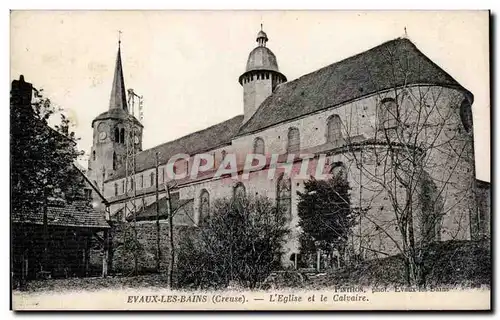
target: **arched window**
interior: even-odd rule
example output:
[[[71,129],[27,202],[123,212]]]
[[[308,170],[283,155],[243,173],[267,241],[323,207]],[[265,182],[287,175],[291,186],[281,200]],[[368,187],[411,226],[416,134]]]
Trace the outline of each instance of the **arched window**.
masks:
[[[96,159],[96,152],[95,149],[92,153],[92,158],[94,162]]]
[[[246,189],[243,183],[242,182],[238,182],[234,187],[233,192],[233,198],[236,200],[241,200],[245,198],[246,196]]]
[[[443,216],[442,212],[444,205],[443,199],[436,184],[432,179],[428,172],[423,171],[419,179],[420,185],[420,189],[418,193],[420,207],[420,211],[417,215],[417,220],[419,224],[421,240],[425,243],[427,243],[440,240],[442,215]]]
[[[199,205],[199,217],[198,221],[199,225],[203,224],[203,223],[208,216],[209,218],[210,203],[209,194],[207,190],[203,188],[200,194]]]
[[[154,172],[151,172],[150,175],[150,186],[155,186],[155,182],[154,179],[155,175]]]
[[[330,172],[332,175],[334,179],[348,180],[347,179],[347,170],[345,166],[342,162],[336,162],[332,164]]]
[[[277,193],[276,203],[279,210],[283,210],[286,216],[289,221],[291,220],[291,180],[282,173],[278,178],[276,186],[276,195]]]
[[[264,141],[262,138],[258,137],[254,139],[253,152],[255,154],[264,154],[265,152],[265,146]]]
[[[114,185],[114,190],[115,196],[118,196],[118,185],[116,182]]]
[[[117,168],[117,159],[116,152],[113,152],[113,156],[112,163],[113,170],[116,170]]]
[[[381,101],[379,108],[378,117],[379,125],[379,129],[387,129],[397,127],[398,123],[398,108],[397,104],[395,100],[391,98],[386,98]]]
[[[470,102],[466,99],[461,103],[460,108],[460,117],[465,130],[467,133],[471,132],[471,131],[473,127],[473,117]]]
[[[121,142],[120,141],[120,137],[119,137],[120,135],[119,128],[115,128],[114,133],[114,141],[117,143]]]
[[[290,127],[288,133],[287,152],[288,153],[295,153],[299,151],[300,149],[300,133],[298,128],[292,127]]]
[[[328,118],[327,123],[327,141],[328,143],[332,143],[336,146],[339,146],[343,144],[342,127],[342,122],[339,116],[337,115],[333,115]]]
[[[120,131],[120,143],[125,143],[125,131],[123,127]]]

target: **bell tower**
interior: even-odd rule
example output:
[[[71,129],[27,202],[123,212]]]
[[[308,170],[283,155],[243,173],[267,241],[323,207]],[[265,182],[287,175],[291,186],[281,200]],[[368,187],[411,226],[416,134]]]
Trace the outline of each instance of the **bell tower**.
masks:
[[[104,181],[114,175],[118,170],[122,170],[126,160],[127,152],[127,145],[131,146],[128,140],[132,139],[137,152],[142,151],[142,140],[143,126],[134,116],[129,113],[129,107],[127,103],[126,92],[124,81],[121,54],[121,41],[119,41],[113,81],[111,89],[109,104],[109,109],[95,118],[92,122],[93,134],[93,142],[88,163],[88,176],[97,187],[103,192]]]
[[[243,87],[244,118],[243,123],[249,120],[257,110],[260,105],[266,98],[270,96],[279,84],[287,81],[286,77],[279,71],[277,60],[275,55],[267,46],[268,39],[267,35],[262,29],[262,24],[261,29],[258,33],[256,38],[257,46],[250,53],[248,58],[245,72],[239,78],[239,82]]]

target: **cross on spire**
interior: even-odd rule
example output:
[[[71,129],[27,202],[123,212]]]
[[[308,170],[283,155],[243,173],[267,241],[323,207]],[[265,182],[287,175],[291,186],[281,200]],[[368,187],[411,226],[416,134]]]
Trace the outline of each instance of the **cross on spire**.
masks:
[[[121,29],[118,32],[118,50],[117,55],[114,75],[110,99],[110,104],[109,108],[112,109],[116,108],[121,109],[127,112],[128,111],[124,81],[122,64],[121,57],[121,47],[120,49],[121,41]]]
[[[122,31],[120,30],[118,30],[118,44],[120,48],[121,42],[121,37]]]

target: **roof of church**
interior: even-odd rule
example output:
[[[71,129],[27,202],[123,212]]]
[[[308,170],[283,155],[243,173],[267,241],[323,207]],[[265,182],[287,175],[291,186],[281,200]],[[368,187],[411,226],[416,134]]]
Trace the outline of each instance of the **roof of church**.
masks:
[[[290,82],[284,83],[277,87],[276,91],[264,101],[252,117],[240,129],[238,135],[242,135],[254,132],[282,122],[287,121],[318,111],[335,106],[384,90],[397,86],[416,84],[429,84],[455,87],[467,91],[448,74],[428,58],[409,40],[405,38],[398,38],[341,61],[332,64]]]
[[[155,153],[159,151],[159,164],[166,164],[172,155],[183,153],[191,155],[211,150],[230,144],[232,139],[238,131],[243,119],[243,114],[230,119],[197,132],[184,136],[180,138],[143,151],[136,155],[136,172],[138,172],[155,167]],[[125,170],[122,165],[109,180],[113,180],[125,176]]]
[[[121,49],[119,44],[116,61],[114,74],[111,91],[109,105],[109,110],[100,114],[92,122],[92,126],[96,120],[112,119],[116,119],[120,120],[127,119],[127,117],[133,118],[134,122],[142,126],[138,120],[134,117],[128,113],[128,107],[126,97],[126,90],[124,82],[122,62],[121,59]]]
[[[96,121],[108,119],[112,119],[123,120],[128,118],[132,120],[138,125],[142,127],[143,125],[133,116],[126,111],[122,109],[118,108],[114,108],[107,111],[106,111],[97,116],[92,122],[92,127],[95,121]]]
[[[251,51],[248,58],[245,72],[256,70],[266,70],[279,72],[279,69],[276,57],[272,51],[268,48],[263,46],[258,46]]]
[[[117,55],[114,75],[109,105],[109,109],[118,108],[128,112],[126,97],[126,90],[124,82],[122,62],[121,61],[121,49],[119,44]]]

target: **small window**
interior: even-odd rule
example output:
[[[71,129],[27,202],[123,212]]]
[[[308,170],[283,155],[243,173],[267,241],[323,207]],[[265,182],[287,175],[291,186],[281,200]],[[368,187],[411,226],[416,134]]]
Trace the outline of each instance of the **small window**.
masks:
[[[113,152],[113,160],[112,158],[113,163],[112,164],[113,170],[116,170],[118,165],[118,163],[116,162],[118,162],[116,154],[116,152]]]
[[[125,182],[123,179],[121,184],[122,194],[125,193]]]
[[[337,115],[333,115],[328,118],[327,123],[327,141],[328,143],[332,143],[336,146],[339,146],[343,144],[342,127],[342,122],[339,116]]]
[[[86,188],[84,189],[85,197],[87,200],[91,200],[92,198],[92,189]]]
[[[289,222],[291,219],[291,179],[287,177],[286,178],[282,172],[277,181],[276,188],[277,197],[276,200],[276,204],[279,210],[283,210]]]
[[[122,128],[120,131],[120,143],[125,143],[125,130]]]
[[[179,203],[180,199],[180,197],[179,192],[174,192],[170,194],[171,200],[172,205],[177,204]]]
[[[96,159],[96,152],[95,149],[92,153],[92,158],[94,162]]]
[[[471,107],[471,105],[468,100],[465,99],[461,104],[460,109],[460,115],[462,123],[466,132],[469,133],[472,131],[473,125],[473,117]]]
[[[347,180],[347,170],[345,166],[342,162],[334,162],[331,168],[331,173],[333,178],[336,179],[343,180]]]
[[[140,177],[140,188],[143,188],[144,186],[144,175],[141,174]]]
[[[120,135],[119,128],[115,128],[114,133],[114,141],[117,143],[121,142],[120,141]]]
[[[253,153],[256,154],[264,154],[265,152],[265,146],[264,141],[262,138],[258,137],[259,138],[255,138],[253,148]]]
[[[391,98],[386,98],[381,101],[379,108],[378,118],[379,124],[379,129],[388,129],[392,128],[397,127],[399,117],[398,112],[398,108],[397,104],[395,100]]]
[[[200,194],[199,211],[199,222],[200,226],[209,216],[210,204],[209,194],[207,190],[203,188]]]
[[[187,169],[188,163],[184,160],[179,160],[174,163],[173,170],[176,175],[187,171]]]
[[[114,192],[115,196],[118,196],[118,185],[116,182],[114,185]]]
[[[221,161],[223,161],[225,159],[227,152],[224,150],[222,150],[221,155]]]
[[[295,153],[299,152],[300,148],[300,133],[298,128],[293,127],[289,129],[288,133],[287,152],[290,153]]]
[[[235,186],[233,190],[233,199],[238,200],[243,200],[246,196],[246,189],[243,183],[242,182],[238,182]]]
[[[150,174],[150,186],[155,186],[155,182],[154,179],[155,175],[152,171]]]

